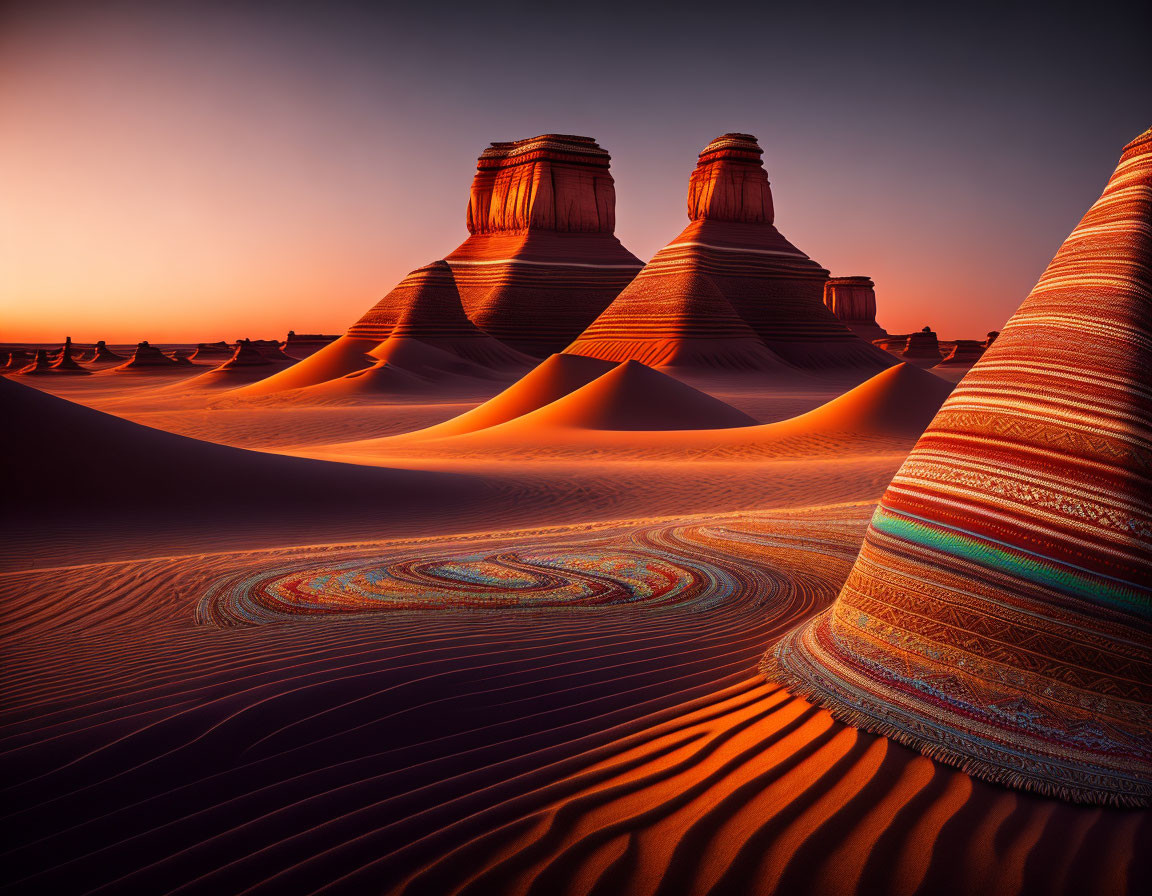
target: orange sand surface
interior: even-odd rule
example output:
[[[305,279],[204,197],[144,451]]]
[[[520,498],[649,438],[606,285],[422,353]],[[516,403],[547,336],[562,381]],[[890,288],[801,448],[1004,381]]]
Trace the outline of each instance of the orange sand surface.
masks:
[[[0,380],[10,501],[0,546],[6,888],[15,892],[651,893],[1138,893],[1152,890],[1150,813],[1078,807],[983,783],[883,739],[845,726],[755,673],[766,646],[834,599],[856,555],[874,503],[951,385],[929,372],[898,366],[865,383],[664,382],[660,373],[559,361],[520,381],[463,379],[432,394],[346,389],[338,401],[302,386],[285,393],[194,386],[211,365],[147,374]]]

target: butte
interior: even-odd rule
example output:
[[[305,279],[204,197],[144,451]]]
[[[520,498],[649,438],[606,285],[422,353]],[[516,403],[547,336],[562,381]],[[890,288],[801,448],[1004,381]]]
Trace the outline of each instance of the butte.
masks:
[[[774,205],[760,146],[751,134],[723,134],[704,148],[690,177],[687,207],[690,225],[656,255],[604,313],[566,348],[566,352],[616,361],[635,360],[662,367],[706,367],[763,370],[800,370],[811,373],[850,374],[860,380],[894,364],[892,357],[858,337],[823,303],[828,272],[784,238],[774,225]]]
[[[470,236],[445,259],[466,317],[480,330],[518,352],[538,359],[562,350],[610,304],[644,265],[615,238],[615,193],[609,154],[589,137],[544,134],[530,139],[491,144],[479,157],[468,204],[466,222]],[[301,388],[346,375],[374,363],[370,353],[386,340],[422,286],[420,268],[387,294],[341,337],[292,368],[244,390],[249,393]]]
[[[764,661],[765,671],[852,725],[886,735],[978,777],[1068,800],[1100,805],[1147,806],[1152,802],[1152,387],[1152,129],[1125,147],[1115,173],[1003,331],[947,399],[881,498],[854,566],[834,605],[782,639]]]

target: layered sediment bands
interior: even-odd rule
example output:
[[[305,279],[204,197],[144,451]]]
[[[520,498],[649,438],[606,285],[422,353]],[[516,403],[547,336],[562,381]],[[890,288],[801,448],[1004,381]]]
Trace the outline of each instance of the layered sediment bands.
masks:
[[[475,234],[502,233],[532,230],[613,234],[615,223],[615,201],[614,182],[609,170],[610,156],[590,137],[549,134],[523,140],[492,143],[480,156],[471,190],[467,214],[468,232]]]
[[[469,239],[446,258],[454,274],[466,314],[477,326],[519,350],[540,357],[562,349],[588,325],[633,278],[642,265],[614,236],[614,186],[607,153],[588,137],[545,135],[527,140],[494,144],[480,156],[468,208]]]
[[[395,353],[394,341],[415,339],[469,362],[497,369],[526,369],[534,363],[531,358],[510,348],[477,327],[465,314],[453,271],[445,261],[439,260],[412,272],[384,299],[349,330],[348,335],[359,338],[379,338],[382,343],[372,354],[377,357]]]
[[[894,363],[884,352],[855,336],[824,304],[823,295],[828,272],[784,238],[773,224],[772,200],[758,145],[752,136],[727,134],[712,142],[702,153],[690,180],[688,228],[658,253],[617,300],[626,310],[609,309],[605,325],[597,320],[587,342],[604,345],[612,317],[630,315],[652,301],[644,293],[657,290],[667,296],[688,295],[697,287],[688,278],[705,278],[768,351],[759,351],[757,363],[772,366],[771,355],[795,367],[814,372],[848,371],[854,375],[874,373]],[[699,352],[693,352],[694,363],[707,364]],[[657,318],[657,328],[666,325]]]
[[[795,370],[769,350],[731,306],[709,275],[698,270],[691,258],[681,267],[674,264],[648,265],[624,291],[567,349],[568,353],[620,362],[633,360],[649,366],[704,370],[784,371]]]
[[[876,323],[877,307],[874,282],[869,277],[859,276],[829,278],[824,287],[824,303],[853,333],[866,340],[870,341],[887,336],[887,332]]]
[[[888,735],[983,778],[1067,799],[1099,804],[1146,806],[1152,801],[1152,397],[1147,380],[1152,361],[1152,142],[1151,130],[1126,147],[1111,179],[1000,335],[945,402],[882,497],[853,570],[833,607],[783,640],[767,660],[765,668],[853,724]]]
[[[875,324],[876,302],[874,283],[871,278],[860,276],[830,278],[824,285],[824,303],[843,323],[866,323]]]
[[[729,133],[715,139],[701,152],[697,165],[690,177],[688,196],[688,218],[693,221],[705,219],[756,224],[772,224],[774,220],[773,202],[769,182],[761,160],[762,151],[753,135]]]

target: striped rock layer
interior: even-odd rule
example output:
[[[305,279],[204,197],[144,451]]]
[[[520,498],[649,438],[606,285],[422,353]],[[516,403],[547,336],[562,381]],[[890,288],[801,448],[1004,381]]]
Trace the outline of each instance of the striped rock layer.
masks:
[[[544,135],[530,139],[490,145],[480,156],[468,206],[467,223],[471,236],[446,258],[454,274],[466,314],[482,330],[528,354],[543,356],[562,349],[603,311],[643,266],[614,236],[615,195],[608,154],[591,138],[562,135]]]
[[[478,328],[465,314],[453,272],[447,262],[440,260],[413,271],[395,288],[348,330],[348,337],[372,340],[378,344],[388,340],[414,339],[424,342],[473,362],[495,367],[513,367],[530,366],[531,360]]]
[[[566,351],[614,360],[654,361],[652,333],[660,339],[711,341],[719,358],[711,365],[695,350],[690,351],[706,366],[729,366],[723,358],[744,353],[749,330],[760,341],[753,363],[771,367],[794,367],[817,371],[858,368],[874,372],[893,365],[893,358],[853,334],[822,302],[828,272],[784,238],[773,224],[774,215],[770,188],[760,159],[762,151],[751,135],[725,134],[706,146],[690,179],[688,209],[691,224],[674,240],[662,249],[611,306]],[[686,319],[698,319],[701,315],[683,315],[684,302],[669,301],[669,297],[683,296],[703,304],[702,285],[706,280],[745,328],[733,326],[726,310],[714,325],[688,331],[681,326]],[[727,348],[715,344],[723,339],[739,343]]]
[[[890,736],[978,776],[1071,800],[1142,807],[1152,802],[1152,379],[1152,134],[1151,130],[1126,147],[1108,186],[1058,252],[1032,293],[939,411],[881,499],[854,567],[833,607],[782,639],[766,660],[764,669],[855,725]]]

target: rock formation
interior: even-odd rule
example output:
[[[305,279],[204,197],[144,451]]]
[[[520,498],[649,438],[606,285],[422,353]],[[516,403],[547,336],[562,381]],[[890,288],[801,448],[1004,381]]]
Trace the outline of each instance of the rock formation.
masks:
[[[192,360],[213,360],[221,358],[230,358],[235,352],[235,347],[223,341],[219,341],[214,343],[199,343],[191,356]]]
[[[446,258],[454,273],[466,313],[477,326],[520,351],[539,357],[561,350],[598,316],[643,267],[614,237],[615,195],[608,154],[592,138],[550,134],[519,141],[492,144],[479,158],[466,216],[470,237]]]
[[[390,342],[407,339],[416,339],[473,363],[496,369],[526,370],[535,364],[531,358],[512,349],[483,331],[470,321],[464,312],[453,272],[447,263],[441,260],[414,271],[404,280],[405,292],[394,299],[391,306],[397,313],[385,341],[370,354],[380,357]],[[358,332],[355,326],[349,333]]]
[[[17,372],[21,375],[48,375],[53,373],[52,362],[46,350],[42,349],[37,349],[31,362],[20,368]]]
[[[869,277],[861,276],[832,277],[825,283],[823,298],[825,304],[841,322],[861,338],[871,341],[888,336],[888,333],[876,323],[876,302],[874,282]]]
[[[79,365],[73,358],[72,341],[70,337],[66,337],[66,341],[59,353],[58,357],[51,365],[53,370],[58,373],[75,374],[81,375],[91,373]]]
[[[130,371],[146,370],[171,369],[177,367],[177,363],[167,356],[159,349],[151,345],[146,341],[142,341],[137,346],[131,359],[115,368],[115,370]]]
[[[617,362],[634,360],[652,368],[674,368],[686,371],[729,370],[784,372],[795,370],[767,348],[747,323],[739,316],[708,274],[691,263],[682,268],[671,265],[648,265],[603,314],[566,349],[567,353]]]
[[[110,350],[103,339],[96,343],[91,363],[107,363],[121,361],[125,360],[123,356]]]
[[[285,352],[295,358],[300,359],[305,358],[338,339],[339,335],[311,334],[298,334],[290,329],[282,347]]]
[[[993,345],[960,382],[915,446],[879,503],[853,569],[833,606],[784,638],[765,662],[765,670],[850,723],[887,735],[975,775],[1061,798],[1100,804],[1146,806],[1152,803],[1152,408],[1147,385],[1152,356],[1152,136],[1150,129],[1125,148],[1114,175]]]
[[[221,365],[219,369],[230,369],[242,367],[250,367],[271,366],[274,362],[252,344],[250,340],[245,339],[237,341],[232,357]]]
[[[7,356],[7,360],[2,369],[5,371],[14,372],[19,370],[28,365],[35,357],[27,351],[18,349],[12,349]]]
[[[592,138],[545,134],[528,140],[493,144],[480,156],[467,210],[468,239],[445,258],[466,317],[490,336],[527,355],[541,358],[568,345],[618,294],[643,266],[613,235],[615,196],[608,155]],[[415,293],[424,288],[425,269],[411,273],[352,326],[345,335],[319,349],[294,366],[245,389],[246,394],[261,394],[307,387],[369,368],[380,359],[369,354],[386,340]]]
[[[942,355],[936,333],[926,326],[919,332],[911,334],[908,337],[901,355],[902,360],[922,366],[933,366],[941,360]]]
[[[985,349],[982,343],[977,340],[957,340],[950,353],[942,360],[938,366],[970,366],[980,359]]]
[[[743,134],[724,134],[705,147],[690,178],[688,201],[689,226],[654,257],[611,307],[566,350],[616,360],[647,358],[664,366],[679,353],[696,365],[707,365],[710,353],[716,366],[726,366],[733,357],[742,357],[739,366],[766,369],[798,368],[816,372],[847,371],[870,374],[894,364],[893,358],[857,337],[823,304],[823,289],[829,273],[786,240],[775,228],[772,198],[756,138]],[[644,338],[645,320],[656,338]],[[758,342],[754,351],[748,348],[749,338]],[[658,351],[653,344],[662,342],[667,347]]]

